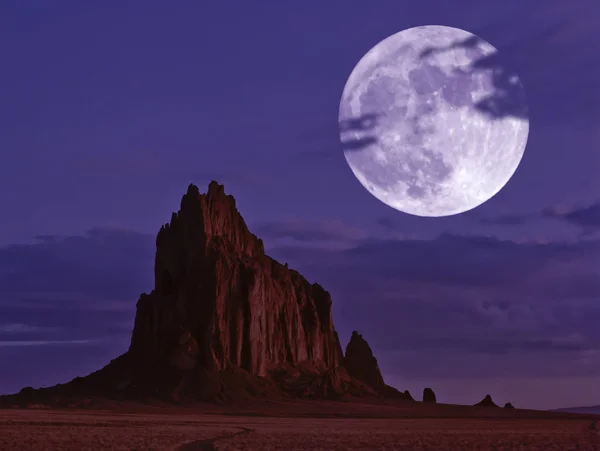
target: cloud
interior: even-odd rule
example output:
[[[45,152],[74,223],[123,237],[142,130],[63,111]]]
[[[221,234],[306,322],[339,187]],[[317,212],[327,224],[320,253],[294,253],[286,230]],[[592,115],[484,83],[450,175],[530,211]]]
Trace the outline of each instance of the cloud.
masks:
[[[522,225],[528,223],[534,216],[525,214],[521,215],[517,214],[507,214],[505,215],[501,215],[489,218],[483,218],[479,220],[479,223],[483,225],[492,225],[515,226]]]
[[[0,374],[0,394],[5,394],[17,392],[25,386],[31,386],[35,387],[48,386],[68,381],[77,376],[85,375],[97,370],[125,351],[129,343],[129,336],[116,335],[104,338],[91,337],[85,340],[63,340],[50,343],[51,340],[38,340],[43,343],[34,344],[28,343],[0,345],[0,362],[10,362],[10,365],[3,365]]]
[[[38,326],[31,325],[19,323],[10,323],[6,324],[0,325],[0,333],[19,333],[30,332],[39,330]]]
[[[376,220],[376,224],[382,228],[389,231],[395,231],[399,229],[400,225],[396,219],[388,216],[384,217],[381,217]]]
[[[82,236],[64,236],[50,235],[38,236],[32,244],[0,246],[0,362],[12,362],[0,371],[0,394],[19,391],[24,385],[39,386],[60,383],[97,370],[127,349],[133,324],[136,302],[141,292],[152,290],[155,241],[154,236],[118,229],[103,228],[91,230]]]
[[[552,205],[547,207],[536,213],[524,214],[509,214],[479,219],[478,222],[483,225],[521,226],[533,222],[541,220],[559,220],[571,225],[579,227],[586,232],[590,232],[600,228],[600,201],[587,206],[580,206],[561,204]]]
[[[492,356],[502,362],[522,362],[512,370],[519,374],[600,372],[600,363],[593,360],[594,350],[600,349],[600,303],[600,240],[591,240],[575,242],[517,242],[490,237],[443,234],[431,239],[381,239],[338,221],[317,222],[289,220],[262,224],[255,231],[265,238],[268,254],[298,270],[310,280],[318,282],[332,293],[334,316],[343,341],[352,329],[361,330],[379,355],[401,355],[412,363],[410,370],[392,360],[381,362],[399,374],[424,375],[455,375],[461,370],[440,367],[450,354],[457,361],[469,358],[474,362],[481,362]],[[30,245],[0,247],[0,341],[2,349],[76,345],[81,347],[98,345],[95,340],[114,339],[126,344],[132,327],[136,301],[140,293],[152,288],[154,240],[149,236],[121,230],[96,230],[79,237],[45,237]],[[546,366],[532,363],[538,355],[548,356]],[[478,369],[478,374],[491,377],[493,367]],[[464,367],[462,371],[471,374],[472,368]]]
[[[426,234],[419,228],[419,219],[413,216],[406,216],[399,220],[397,216],[384,216],[378,218],[375,222],[375,224],[379,230],[376,236],[381,239],[408,240],[415,240],[423,238]],[[419,230],[421,233],[410,232],[408,230]]]
[[[26,341],[0,341],[0,347],[13,347],[36,346],[59,345],[85,345],[93,343],[96,343],[101,340],[88,340],[74,340],[54,341],[48,340]]]
[[[333,306],[342,336],[352,329],[360,329],[378,352],[408,352],[417,360],[410,373],[425,375],[429,372],[442,373],[437,360],[445,352],[461,353],[472,356],[474,362],[486,355],[494,355],[503,359],[510,355],[549,354],[548,362],[561,366],[573,360],[572,373],[579,371],[579,354],[600,348],[600,333],[596,326],[600,316],[600,241],[592,240],[573,242],[518,242],[483,236],[466,236],[443,234],[434,239],[407,240],[382,240],[367,238],[346,249],[312,249],[290,246],[274,247],[267,250],[276,258],[284,257],[290,266],[325,286],[333,295]],[[523,357],[523,367],[512,369],[517,373],[542,371],[530,367],[527,358]],[[594,367],[600,376],[600,361]],[[558,367],[547,367],[543,371],[553,371]]]
[[[140,291],[151,288],[154,251],[154,240],[152,236],[125,230],[113,229],[93,229],[83,236],[48,236],[38,237],[38,242],[31,244],[0,246],[0,300],[19,293],[42,293],[46,296],[58,293],[78,296],[87,299],[128,299],[139,296]]]
[[[600,201],[585,207],[579,207],[560,205],[550,207],[544,210],[542,213],[545,217],[550,218],[563,220],[569,223],[586,229],[593,228],[593,229],[600,228]]]
[[[512,352],[527,354],[532,353],[552,351],[565,352],[571,352],[575,351],[588,353],[596,348],[578,333],[572,333],[568,335],[544,338],[505,339],[493,338],[484,338],[477,340],[470,338],[461,338],[447,337],[435,339],[420,338],[404,340],[394,346],[394,351],[419,349],[424,350],[430,349],[437,350],[451,350],[466,351],[480,354],[495,355],[500,355]]]
[[[554,0],[524,7],[519,7],[519,11],[506,10],[505,15],[495,23],[476,31],[478,35],[490,40],[498,48],[498,52],[480,59],[473,64],[473,71],[485,71],[491,74],[495,90],[478,108],[497,117],[512,116],[523,116],[520,112],[514,110],[514,86],[510,82],[511,77],[516,71],[524,84],[531,109],[531,117],[548,124],[565,119],[584,118],[598,114],[600,102],[600,64],[596,58],[597,46],[589,44],[596,41],[597,29],[594,12],[598,10],[597,4],[591,0],[581,0],[576,5]],[[455,43],[466,48],[471,42]]]
[[[323,242],[355,242],[364,238],[368,235],[363,230],[356,227],[349,226],[340,221],[334,220],[311,221],[294,219],[282,221],[263,223],[255,227],[255,231],[258,235],[267,240],[276,240],[289,239],[294,241],[306,243]]]
[[[128,334],[132,327],[136,301],[140,294],[153,288],[154,237],[126,230],[106,229],[92,229],[83,236],[39,236],[34,244],[0,246],[0,316],[3,322],[0,326],[0,341],[4,347],[79,344],[89,344],[99,336],[108,337],[124,333],[123,324],[130,324]]]

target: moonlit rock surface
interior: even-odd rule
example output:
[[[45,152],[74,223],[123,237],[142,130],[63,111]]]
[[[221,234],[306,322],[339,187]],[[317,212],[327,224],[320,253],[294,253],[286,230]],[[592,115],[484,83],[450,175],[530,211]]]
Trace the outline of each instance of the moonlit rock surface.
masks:
[[[529,129],[524,89],[516,75],[510,78],[512,102],[518,102],[525,117],[490,115],[477,106],[496,93],[493,71],[473,67],[474,62],[492,56],[497,50],[486,42],[463,30],[444,26],[423,26],[402,31],[383,40],[368,52],[355,67],[344,88],[339,111],[340,134],[346,159],[355,176],[366,189],[378,199],[395,209],[418,216],[444,216],[456,214],[475,208],[498,193],[515,172],[525,150]]]

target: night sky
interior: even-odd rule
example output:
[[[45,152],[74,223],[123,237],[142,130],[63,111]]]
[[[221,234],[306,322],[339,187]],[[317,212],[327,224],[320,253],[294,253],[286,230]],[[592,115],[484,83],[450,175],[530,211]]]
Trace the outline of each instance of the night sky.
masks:
[[[475,403],[489,392],[497,403],[512,402],[516,407],[547,408],[600,404],[600,48],[600,4],[595,0],[564,0],[274,1],[64,1],[2,0],[0,12],[0,394],[17,391],[24,386],[51,385],[96,370],[128,348],[137,297],[152,287],[155,233],[169,219],[191,181],[205,191],[209,180],[218,180],[234,197],[251,230],[264,239],[268,253],[328,289],[333,295],[334,322],[344,346],[352,330],[359,330],[373,347],[386,381],[419,397],[424,386],[433,386],[440,402]],[[406,28],[433,24],[460,27],[492,43],[525,85],[530,115],[529,141],[520,167],[502,191],[482,206],[458,216],[423,219],[397,212],[372,197],[354,177],[343,156],[337,125],[339,100],[348,75],[364,53],[385,37]]]

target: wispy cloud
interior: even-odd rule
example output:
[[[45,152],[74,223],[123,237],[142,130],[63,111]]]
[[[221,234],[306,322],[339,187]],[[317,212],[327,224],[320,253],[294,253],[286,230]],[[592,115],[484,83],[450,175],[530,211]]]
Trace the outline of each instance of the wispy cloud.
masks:
[[[7,324],[0,324],[0,333],[25,333],[30,332],[37,331],[41,328],[38,326],[31,325],[20,323],[11,323]]]
[[[46,236],[32,244],[12,245],[0,247],[0,299],[14,298],[13,294],[38,292],[48,296],[63,294],[78,295],[86,299],[127,299],[136,298],[141,292],[152,287],[152,269],[155,245],[153,236],[120,229],[93,229],[83,236]]]
[[[417,355],[422,352],[430,356],[430,361],[420,361],[412,370],[424,374],[437,364],[433,355],[448,351],[499,356],[540,352],[559,353],[563,356],[547,360],[555,364],[576,359],[579,353],[600,347],[600,334],[595,326],[600,319],[600,270],[600,241],[548,242],[502,240],[492,237],[443,234],[433,239],[407,240],[366,238],[355,243],[353,247],[339,250],[311,249],[289,246],[275,247],[270,251],[276,257],[282,257],[302,273],[315,278],[334,295],[334,308],[342,320],[337,326],[343,329],[346,323],[363,331],[378,350],[402,350]],[[535,371],[524,359],[523,370],[514,367],[514,372]],[[600,361],[596,368],[600,375]],[[573,374],[579,370],[573,365]]]
[[[59,345],[84,345],[88,344],[97,343],[105,340],[92,340],[88,339],[86,340],[42,340],[20,341],[0,341],[0,347],[23,347],[36,346]]]
[[[129,333],[133,324],[136,301],[140,294],[153,288],[154,237],[127,230],[111,229],[95,229],[82,236],[43,236],[31,244],[0,247],[0,338],[3,347],[83,344],[92,344],[97,342],[96,336],[107,337],[124,332],[123,324],[129,323]]]
[[[537,218],[537,215],[529,215],[525,214],[521,215],[517,214],[507,214],[488,218],[483,218],[479,220],[480,224],[485,225],[517,226],[525,224]]]
[[[545,217],[562,220],[574,225],[587,229],[593,228],[594,229],[600,228],[600,202],[597,202],[592,205],[581,207],[561,205],[553,206],[546,209],[542,212]]]
[[[551,205],[537,212],[525,214],[508,214],[478,219],[478,222],[483,225],[519,226],[542,220],[557,220],[580,228],[584,234],[588,234],[600,229],[600,201],[587,206],[581,206],[562,204]]]
[[[354,243],[367,237],[367,232],[359,228],[351,226],[337,220],[329,220],[311,221],[295,219],[290,219],[281,221],[258,224],[254,229],[256,233],[264,239],[268,241],[288,240],[315,245],[327,243]]]
[[[600,347],[600,333],[596,327],[600,317],[600,241],[560,242],[518,242],[487,237],[443,234],[431,239],[381,239],[363,230],[338,221],[307,221],[290,220],[259,225],[254,230],[269,243],[268,253],[326,287],[333,295],[337,327],[343,332],[347,325],[364,332],[377,351],[409,352],[417,362],[410,371],[424,373],[442,370],[433,368],[443,352],[490,355],[505,359],[514,354],[556,353],[561,356],[548,361],[573,363],[572,372],[579,371],[580,354]],[[95,344],[98,338],[128,334],[133,322],[136,300],[140,292],[151,288],[154,240],[140,234],[103,231],[78,237],[44,240],[31,245],[0,248],[0,294],[2,348]],[[523,367],[514,371],[538,371],[523,359]],[[431,356],[426,362],[418,358],[421,352]],[[597,367],[588,361],[586,372]],[[343,243],[337,247],[322,243]],[[52,334],[43,328],[55,328]],[[80,279],[70,286],[76,275]]]

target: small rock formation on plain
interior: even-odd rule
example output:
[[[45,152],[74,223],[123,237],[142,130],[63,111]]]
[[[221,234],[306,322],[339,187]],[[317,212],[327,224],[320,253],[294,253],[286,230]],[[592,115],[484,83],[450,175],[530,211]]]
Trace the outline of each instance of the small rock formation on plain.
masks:
[[[504,408],[509,409],[514,409],[514,406],[509,402],[507,403],[505,403]]]
[[[423,392],[423,399],[422,397],[423,402],[430,403],[436,403],[436,397],[434,391],[430,388],[425,388]]]
[[[343,361],[343,365],[347,370],[350,375],[356,379],[365,383],[377,390],[382,389],[385,385],[376,359],[367,341],[357,332],[353,330],[349,343],[348,343]]]
[[[403,392],[404,396],[407,400],[414,401],[414,399],[409,391],[410,390],[406,390]]]
[[[376,359],[368,342],[357,331],[353,331],[345,352],[342,364],[350,377],[365,384],[373,389],[380,394],[387,397],[405,397],[405,394],[392,387],[385,384]]]
[[[99,371],[59,386],[26,392],[28,399],[40,392],[62,399],[74,394],[143,399],[150,397],[180,401],[208,399],[231,400],[235,395],[334,398],[350,395],[392,396],[403,397],[402,393],[385,384],[371,349],[359,333],[353,333],[344,357],[332,319],[331,295],[317,283],[310,283],[301,274],[265,255],[262,241],[248,230],[232,196],[225,193],[223,186],[212,181],[206,194],[201,194],[195,185],[189,185],[178,212],[172,214],[170,222],[162,226],[157,234],[153,291],[139,297],[129,350]]]
[[[484,399],[477,403],[475,406],[492,407],[498,407],[493,401],[491,395],[487,394],[484,398]]]

